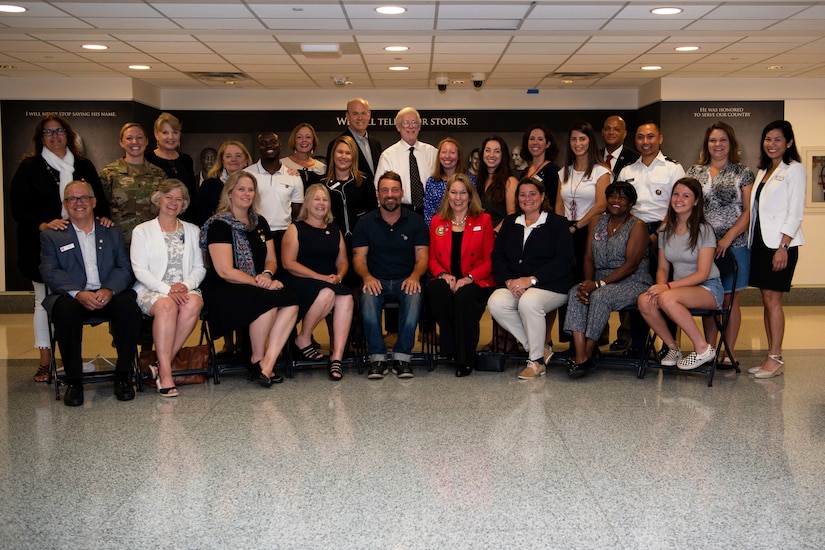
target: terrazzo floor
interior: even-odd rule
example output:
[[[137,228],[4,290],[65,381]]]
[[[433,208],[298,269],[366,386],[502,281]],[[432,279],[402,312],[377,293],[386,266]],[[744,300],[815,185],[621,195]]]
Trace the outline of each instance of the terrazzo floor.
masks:
[[[2,549],[193,548],[520,548],[763,548],[768,549],[825,548],[825,347],[815,328],[824,326],[820,307],[788,308],[787,370],[783,376],[759,382],[744,372],[765,353],[748,345],[759,338],[743,338],[743,374],[719,371],[710,389],[702,376],[652,371],[641,381],[629,370],[604,367],[583,380],[569,380],[561,364],[553,365],[544,379],[519,383],[515,363],[503,373],[480,373],[458,380],[447,365],[429,373],[420,366],[414,379],[370,381],[349,368],[342,383],[331,383],[322,369],[305,370],[267,390],[230,373],[220,383],[184,386],[178,399],[162,399],[149,390],[127,403],[115,401],[110,383],[86,385],[84,407],[70,409],[54,399],[52,387],[31,381],[37,363],[31,344],[29,315],[0,315],[0,540]],[[104,328],[86,330],[86,356],[111,351]],[[761,310],[748,307],[743,332],[761,323]]]

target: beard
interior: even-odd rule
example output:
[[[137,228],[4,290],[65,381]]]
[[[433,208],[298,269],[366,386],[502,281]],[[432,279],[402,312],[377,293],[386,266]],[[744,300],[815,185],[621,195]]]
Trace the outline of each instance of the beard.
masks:
[[[393,212],[398,209],[401,205],[399,201],[386,201],[386,200],[381,203],[381,208],[389,212]]]

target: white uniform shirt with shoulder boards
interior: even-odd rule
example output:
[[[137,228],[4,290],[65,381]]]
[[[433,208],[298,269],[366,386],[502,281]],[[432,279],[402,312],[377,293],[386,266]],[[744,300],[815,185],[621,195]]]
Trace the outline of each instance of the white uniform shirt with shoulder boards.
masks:
[[[670,200],[672,190],[674,183],[685,175],[685,171],[679,163],[666,157],[661,151],[648,167],[644,164],[641,157],[635,163],[623,167],[618,179],[630,182],[636,190],[638,196],[637,201],[630,213],[646,223],[664,220]]]
[[[402,140],[384,150],[379,159],[375,174],[375,186],[377,190],[379,181],[382,174],[389,170],[396,172],[401,178],[404,195],[402,201],[406,204],[411,204],[411,197],[409,161],[409,150],[411,146]],[[413,147],[418,166],[422,187],[433,173],[438,159],[438,151],[434,146],[417,140]]]
[[[277,173],[271,174],[265,170],[260,160],[256,163],[246,168],[248,172],[255,174],[260,200],[260,213],[267,221],[272,231],[285,231],[292,221],[292,203],[304,203],[304,193],[303,184],[299,176],[292,176],[287,173],[288,169],[283,163]]]

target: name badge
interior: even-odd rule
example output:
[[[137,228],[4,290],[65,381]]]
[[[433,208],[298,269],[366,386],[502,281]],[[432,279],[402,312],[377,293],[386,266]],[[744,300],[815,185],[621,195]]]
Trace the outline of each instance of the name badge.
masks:
[[[777,176],[774,178],[778,181],[784,181],[784,176]]]
[[[69,244],[62,246],[59,248],[60,252],[65,252],[69,250],[71,250],[75,248],[75,244],[73,243],[69,243]]]
[[[480,226],[474,226],[473,229],[474,232],[478,232],[482,230],[482,227]]]

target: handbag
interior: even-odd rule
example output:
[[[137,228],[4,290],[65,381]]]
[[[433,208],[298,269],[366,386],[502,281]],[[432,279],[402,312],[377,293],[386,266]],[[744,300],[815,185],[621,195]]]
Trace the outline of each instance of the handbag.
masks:
[[[173,360],[172,367],[172,372],[187,371],[202,371],[189,374],[178,374],[174,376],[175,386],[204,383],[206,379],[205,372],[209,370],[210,362],[210,353],[208,344],[181,348]],[[140,353],[140,366],[141,374],[146,378],[153,379],[151,365],[157,361],[157,354],[155,350],[148,350]]]
[[[505,354],[500,352],[486,351],[479,351],[477,354],[477,361],[475,370],[479,371],[496,372],[503,372],[505,364]]]

